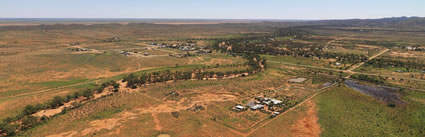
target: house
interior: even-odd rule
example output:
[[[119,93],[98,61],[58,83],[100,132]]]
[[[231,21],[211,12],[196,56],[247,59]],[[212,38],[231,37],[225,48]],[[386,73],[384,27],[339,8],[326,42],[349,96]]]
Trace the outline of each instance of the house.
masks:
[[[255,101],[252,101],[248,103],[247,106],[247,107],[251,108],[255,106],[255,104],[256,106]]]
[[[257,110],[265,108],[264,107],[264,105],[258,104],[257,104],[252,107],[250,108],[253,110]]]
[[[270,115],[271,118],[275,117],[281,113],[279,112],[273,112],[271,116]]]
[[[77,42],[76,43],[72,43],[69,45],[74,46],[79,45],[81,44]]]
[[[247,106],[248,107],[252,109],[253,110],[263,109],[264,107],[264,105],[258,104],[257,105],[256,101],[252,101],[248,103]]]
[[[307,80],[306,78],[298,78],[294,79],[290,79],[289,82],[292,83],[299,83],[303,82]]]
[[[246,107],[241,105],[237,105],[232,109],[235,111],[239,112],[247,109],[246,108]]]
[[[281,104],[282,102],[282,101],[275,99],[270,99],[271,102],[275,105]]]
[[[267,101],[263,101],[263,104],[267,105],[271,105],[273,103],[269,100]]]
[[[282,103],[282,101],[276,99],[265,97],[263,103],[267,105],[272,105],[270,104],[277,105]]]
[[[131,55],[131,53],[127,51],[120,51],[119,54],[123,54],[123,55],[127,56]]]
[[[246,108],[244,106],[240,105],[236,105],[235,108],[240,110],[244,110]]]
[[[396,70],[396,72],[400,72],[398,73],[405,72],[402,70]]]
[[[182,46],[184,47],[179,47],[179,49],[185,51],[189,51],[191,49],[187,46]]]
[[[264,107],[264,105],[258,104],[257,105],[256,101],[252,101],[248,103],[247,106],[248,107],[252,109],[253,110],[263,109]]]
[[[405,48],[410,51],[415,50],[416,50],[416,47],[409,46],[405,47]]]
[[[74,48],[70,50],[74,51],[92,51],[90,49],[84,48]]]
[[[338,62],[335,63],[336,66],[340,66],[342,64]]]

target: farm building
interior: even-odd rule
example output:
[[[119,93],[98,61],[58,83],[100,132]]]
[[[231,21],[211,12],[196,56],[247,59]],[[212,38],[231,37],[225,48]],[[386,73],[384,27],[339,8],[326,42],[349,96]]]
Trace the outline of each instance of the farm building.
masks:
[[[239,112],[247,109],[245,108],[247,107],[237,104],[239,105],[237,105],[232,109],[235,111]]]
[[[336,66],[340,66],[342,64],[338,62],[335,63]]]
[[[299,83],[303,82],[307,80],[306,78],[298,78],[294,79],[290,79],[289,82],[292,83]]]
[[[253,110],[257,110],[265,108],[264,107],[264,105],[258,104],[254,101],[252,101],[248,103],[247,106]]]

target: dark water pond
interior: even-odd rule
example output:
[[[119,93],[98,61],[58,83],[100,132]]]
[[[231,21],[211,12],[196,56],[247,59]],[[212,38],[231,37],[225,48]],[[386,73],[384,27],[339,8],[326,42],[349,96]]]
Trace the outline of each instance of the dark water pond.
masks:
[[[403,104],[404,102],[400,99],[400,95],[394,91],[396,91],[400,90],[397,88],[390,87],[384,86],[372,86],[360,84],[354,81],[350,80],[347,80],[343,83],[349,87],[355,90],[365,94],[373,97],[379,100],[389,103],[399,104]]]

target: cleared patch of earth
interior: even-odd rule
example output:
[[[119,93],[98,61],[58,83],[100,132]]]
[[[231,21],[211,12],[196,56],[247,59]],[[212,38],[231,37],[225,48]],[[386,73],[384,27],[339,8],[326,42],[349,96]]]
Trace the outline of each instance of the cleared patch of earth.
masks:
[[[78,134],[78,132],[72,131],[68,132],[66,132],[58,134],[50,135],[45,137],[71,137],[77,134]]]
[[[305,117],[298,119],[295,124],[292,126],[290,128],[293,136],[300,137],[319,137],[321,132],[320,126],[318,122],[318,119],[316,109],[316,105],[310,100],[304,104],[308,107],[307,114]]]
[[[160,131],[162,130],[162,128],[160,124],[160,120],[158,118],[156,114],[152,113],[153,120],[155,124],[155,130]]]
[[[159,135],[157,136],[159,137],[172,137],[168,134],[161,134]]]
[[[125,122],[132,119],[136,119],[138,115],[146,114],[151,113],[155,124],[155,129],[159,131],[163,129],[160,124],[160,120],[158,119],[156,114],[161,113],[167,113],[185,110],[189,109],[196,105],[203,104],[207,104],[212,102],[229,101],[237,99],[237,96],[235,95],[223,93],[206,93],[202,94],[196,96],[178,101],[168,101],[162,104],[154,106],[147,108],[143,108],[135,109],[134,111],[130,112],[127,111],[119,113],[113,118],[106,119],[100,120],[95,120],[90,122],[90,127],[83,130],[80,134],[83,136],[102,130],[102,129],[111,130],[120,126]],[[63,132],[65,133],[55,134],[56,135],[64,135],[71,132]],[[71,131],[72,133],[77,132],[78,131]]]
[[[81,133],[83,136],[95,132],[99,131],[103,129],[105,129],[110,130],[116,127],[121,125],[122,123],[121,121],[132,119],[136,119],[136,114],[134,113],[128,112],[124,112],[119,114],[118,118],[114,118],[102,120],[97,120],[90,122],[91,127],[84,130]]]

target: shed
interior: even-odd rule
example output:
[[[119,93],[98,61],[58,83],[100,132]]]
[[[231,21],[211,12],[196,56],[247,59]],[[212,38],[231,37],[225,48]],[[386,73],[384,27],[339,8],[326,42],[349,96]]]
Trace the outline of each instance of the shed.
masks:
[[[292,83],[299,83],[303,82],[307,80],[306,78],[298,78],[294,79],[290,79],[289,82]]]
[[[236,105],[235,108],[240,110],[244,110],[246,108],[244,106],[240,105]]]
[[[251,109],[256,110],[265,108],[264,107],[264,105],[257,104],[252,107],[251,108]]]
[[[256,105],[255,102],[256,101],[252,101],[248,103],[247,106],[251,108],[255,106]]]
[[[269,101],[273,102],[274,105],[277,105],[282,103],[282,101],[276,99],[272,99]]]

